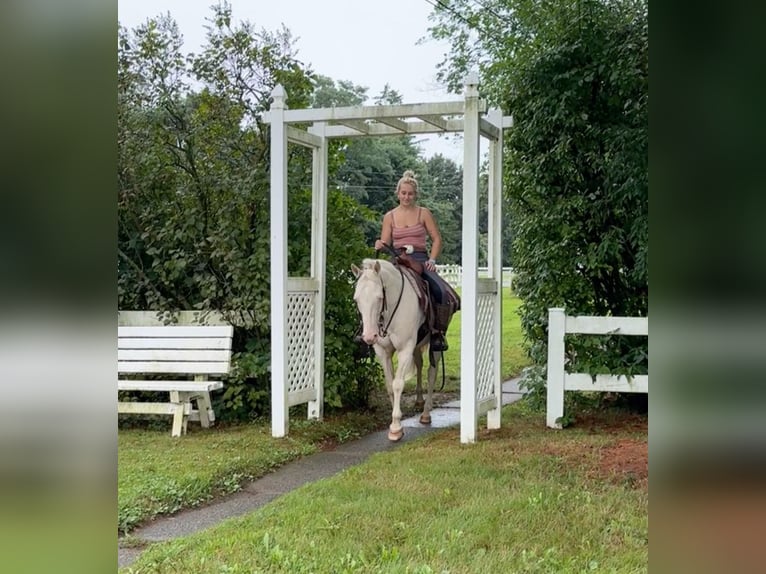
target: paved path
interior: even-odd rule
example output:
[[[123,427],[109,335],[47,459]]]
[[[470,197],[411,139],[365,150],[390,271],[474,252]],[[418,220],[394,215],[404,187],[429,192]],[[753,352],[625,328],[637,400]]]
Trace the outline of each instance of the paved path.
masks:
[[[432,430],[459,425],[460,419],[459,399],[431,410],[432,422],[430,426],[420,424],[417,416],[403,420],[402,424],[408,429],[403,439],[395,443],[388,440],[386,430],[379,431],[354,441],[343,444],[331,451],[320,452],[284,465],[272,473],[248,483],[238,492],[215,501],[203,507],[183,511],[169,517],[161,517],[131,533],[135,538],[151,542],[163,541],[188,535],[215,525],[225,519],[249,513],[265,505],[276,498],[301,486],[333,475],[349,467],[362,462],[372,454],[395,448],[401,444],[414,440]],[[503,404],[514,402],[522,397],[517,378],[503,383]],[[128,566],[143,552],[142,548],[120,548],[118,550],[118,568]]]

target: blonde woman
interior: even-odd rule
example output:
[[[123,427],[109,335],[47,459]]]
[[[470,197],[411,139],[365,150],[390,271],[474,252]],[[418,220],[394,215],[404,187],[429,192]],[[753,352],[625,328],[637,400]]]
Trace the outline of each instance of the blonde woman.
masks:
[[[383,219],[380,238],[375,243],[375,250],[382,250],[386,245],[393,246],[395,250],[406,249],[412,258],[424,264],[423,278],[428,282],[435,313],[430,346],[432,351],[446,351],[448,347],[445,335],[453,313],[459,309],[459,299],[452,288],[436,273],[436,262],[441,252],[442,240],[438,226],[430,210],[417,204],[418,192],[418,182],[413,171],[407,170],[398,182],[396,190],[399,205],[385,214]],[[426,244],[429,238],[431,242],[430,252]]]

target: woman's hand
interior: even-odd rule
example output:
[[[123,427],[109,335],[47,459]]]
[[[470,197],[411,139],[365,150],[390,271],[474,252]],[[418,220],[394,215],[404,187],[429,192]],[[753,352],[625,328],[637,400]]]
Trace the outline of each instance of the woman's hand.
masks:
[[[433,259],[429,259],[424,265],[425,269],[429,271],[435,271],[436,269],[435,261]]]
[[[375,242],[375,249],[376,251],[380,251],[384,249],[385,245],[381,239],[377,239]]]

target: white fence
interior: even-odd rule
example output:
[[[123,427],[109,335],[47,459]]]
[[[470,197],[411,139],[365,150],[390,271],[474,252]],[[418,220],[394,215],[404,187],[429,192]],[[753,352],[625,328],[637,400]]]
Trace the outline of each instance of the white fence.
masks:
[[[438,274],[454,288],[460,288],[462,283],[462,265],[436,265],[436,270]],[[504,267],[502,270],[502,286],[512,288],[513,272],[513,267]],[[478,267],[478,274],[479,278],[488,278],[488,267]]]
[[[572,333],[598,335],[639,335],[648,336],[648,317],[608,317],[586,316],[566,316],[564,308],[549,308],[547,382],[547,410],[546,423],[549,428],[563,428],[559,420],[564,414],[564,392],[568,390],[608,392],[629,392],[648,393],[648,375],[637,375],[629,377],[622,375],[597,375],[594,382],[592,375],[587,373],[566,373],[565,368],[565,334]]]

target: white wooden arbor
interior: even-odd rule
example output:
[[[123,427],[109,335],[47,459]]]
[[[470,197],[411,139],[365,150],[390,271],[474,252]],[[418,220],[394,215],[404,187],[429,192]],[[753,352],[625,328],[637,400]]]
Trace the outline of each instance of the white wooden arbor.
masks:
[[[263,121],[271,125],[271,350],[272,436],[281,437],[288,433],[290,406],[308,403],[308,418],[322,418],[324,366],[324,323],[328,141],[332,138],[464,132],[463,192],[461,376],[461,443],[475,443],[479,416],[488,413],[488,428],[499,428],[501,423],[502,389],[501,352],[502,297],[501,207],[503,128],[511,127],[511,120],[496,109],[487,110],[487,103],[478,96],[478,75],[470,74],[466,80],[464,101],[288,110],[286,103],[287,95],[281,85],[272,92],[273,102]],[[305,146],[313,149],[313,208],[310,277],[288,277],[287,256],[287,143]],[[481,135],[489,139],[488,278],[478,278],[478,190]],[[294,124],[309,125],[306,130]]]

